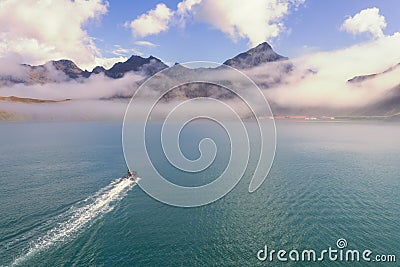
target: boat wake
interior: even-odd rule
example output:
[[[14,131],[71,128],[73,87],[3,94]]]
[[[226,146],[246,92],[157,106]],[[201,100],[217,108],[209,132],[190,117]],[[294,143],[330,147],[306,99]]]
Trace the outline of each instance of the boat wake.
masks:
[[[93,195],[78,203],[72,206],[69,210],[58,216],[59,223],[55,227],[51,229],[43,236],[30,243],[30,246],[24,254],[15,259],[11,266],[18,266],[36,254],[50,247],[69,241],[78,235],[81,231],[81,230],[91,226],[100,218],[114,209],[117,204],[137,182],[129,179],[122,179],[120,178],[115,180],[108,185],[97,192]]]

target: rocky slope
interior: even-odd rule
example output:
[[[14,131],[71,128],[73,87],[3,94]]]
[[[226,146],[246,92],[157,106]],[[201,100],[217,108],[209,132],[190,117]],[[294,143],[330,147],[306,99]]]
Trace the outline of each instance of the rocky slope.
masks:
[[[228,60],[224,62],[224,64],[235,68],[242,69],[251,68],[265,63],[279,61],[283,60],[287,60],[289,58],[277,54],[267,42],[264,42],[259,45]]]
[[[348,80],[349,83],[358,83],[370,80],[376,78],[378,78],[385,74],[392,72],[400,68],[400,63],[396,64],[398,65],[393,66],[386,70],[382,72],[365,75],[356,76]]]
[[[97,66],[91,71],[83,70],[78,67],[73,61],[65,59],[53,61],[50,61],[42,65],[34,66],[26,64],[21,65],[20,73],[13,75],[0,76],[0,84],[7,85],[11,85],[16,83],[33,84],[39,84],[61,82],[72,80],[84,81],[88,77],[102,73],[107,77],[115,79],[122,78],[127,72],[133,72],[145,76],[151,76],[159,71],[168,67],[167,65],[157,58],[152,56],[145,58],[134,55],[124,62],[117,63],[108,70],[101,66]]]

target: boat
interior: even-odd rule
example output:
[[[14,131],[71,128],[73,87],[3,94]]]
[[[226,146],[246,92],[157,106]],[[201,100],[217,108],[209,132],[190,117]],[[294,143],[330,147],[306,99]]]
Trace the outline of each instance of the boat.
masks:
[[[137,183],[138,183],[140,179],[137,175],[137,172],[136,171],[132,171],[129,169],[128,168],[127,174],[124,175],[121,179],[121,181],[125,180],[129,180],[134,182]]]

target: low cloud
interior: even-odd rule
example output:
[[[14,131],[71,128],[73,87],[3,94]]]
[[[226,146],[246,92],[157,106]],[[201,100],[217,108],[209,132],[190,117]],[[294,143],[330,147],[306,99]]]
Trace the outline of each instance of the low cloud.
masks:
[[[137,82],[143,79],[145,77],[132,73],[128,73],[121,79],[112,79],[107,77],[102,74],[93,75],[83,81],[70,80],[62,79],[62,77],[54,77],[61,82],[29,85],[23,84],[16,84],[12,86],[6,86],[0,87],[0,96],[15,96],[27,98],[34,98],[50,100],[56,100],[71,99],[76,100],[81,99],[93,99],[110,98],[114,96],[129,96],[133,94],[138,87]],[[57,70],[53,70],[49,72],[52,76],[59,75],[65,75]]]
[[[129,97],[134,94],[144,77],[138,74],[132,73],[127,73],[122,79],[112,79],[100,74],[90,76],[90,78],[78,81],[68,79],[65,74],[55,69],[49,68],[49,75],[60,82],[30,85],[21,83],[12,85],[4,84],[0,87],[0,96],[16,96],[22,98],[30,98],[46,100],[58,100],[73,99],[70,101],[55,103],[47,103],[33,104],[16,102],[0,101],[0,112],[10,113],[12,118],[19,120],[122,120],[126,108],[129,102]],[[19,73],[23,73],[19,68],[10,68],[9,74],[15,77]]]
[[[355,108],[364,106],[375,102],[381,99],[385,94],[400,84],[400,81],[397,70],[386,74],[378,79],[368,80],[362,83],[349,83],[348,80],[356,76],[378,73],[382,72],[386,70],[400,62],[400,53],[397,52],[400,45],[400,33],[395,33],[394,35],[381,37],[382,38],[357,45],[348,48],[335,51],[315,53],[291,60],[295,67],[294,71],[288,75],[282,75],[282,73],[275,73],[275,75],[282,78],[282,83],[269,90],[264,91],[269,99],[283,107],[308,107],[333,108],[337,109],[346,108]],[[262,70],[267,73],[274,74],[273,68],[266,69],[262,66],[252,70],[247,74],[259,82],[256,77]]]
[[[123,53],[119,54],[114,54],[117,56],[115,57],[111,57],[107,58],[105,57],[99,58],[95,58],[94,63],[86,66],[88,67],[83,69],[93,70],[93,66],[101,66],[107,69],[111,68],[115,63],[119,62],[123,62],[127,60],[129,58]]]
[[[362,10],[358,13],[352,17],[347,18],[342,25],[341,30],[345,31],[354,35],[366,33],[372,34],[370,35],[375,38],[379,38],[384,36],[383,30],[385,29],[387,25],[386,20],[384,16],[380,14],[380,10],[374,6],[373,8],[369,8]]]
[[[347,81],[356,76],[380,73],[400,63],[400,53],[398,49],[400,45],[400,32],[346,48],[334,51],[310,53],[304,56],[286,61],[269,63],[243,71],[261,87],[268,100],[276,107],[285,108],[289,110],[331,110],[335,112],[352,110],[374,104],[389,94],[396,87],[400,85],[400,67],[372,79],[368,79],[361,82],[351,83]],[[92,105],[80,109],[76,106],[63,103],[63,107],[73,107],[77,111],[81,110],[87,114],[103,114],[107,117],[107,111],[116,114],[116,109],[120,112],[124,108],[112,109],[120,105],[125,107],[128,101],[98,100],[119,96],[129,97],[133,94],[144,77],[137,73],[128,73],[121,79],[111,79],[101,74],[93,75],[88,79],[83,81],[70,81],[65,75],[58,77],[57,70],[53,70],[53,76],[64,82],[30,85],[18,84],[0,87],[0,95],[59,100],[67,98],[73,99],[72,103],[99,103],[93,105],[93,111],[89,110]],[[20,73],[18,62],[18,56],[10,58],[0,66],[8,66],[2,70],[11,75]],[[237,77],[230,76],[221,70],[206,74],[209,79],[236,81]],[[3,100],[0,104],[0,110],[4,110],[15,103],[5,103]],[[32,108],[41,108],[43,104],[27,105]],[[158,93],[150,90],[145,93],[151,96]],[[246,90],[243,91],[244,97],[248,97]],[[160,107],[160,111],[166,110],[167,107]],[[200,102],[194,109],[202,107]],[[55,107],[62,103],[46,106]],[[106,104],[110,102],[110,108]],[[279,114],[279,110],[273,110]],[[103,110],[99,107],[104,106]]]
[[[59,103],[30,104],[22,103],[16,103],[6,102],[0,103],[0,110],[5,111],[10,114],[10,118],[16,120],[38,121],[45,120],[43,121],[88,120],[103,120],[122,121],[126,109],[129,101],[115,100],[116,101],[103,100],[75,100]]]
[[[0,76],[4,77],[8,77],[13,76],[11,77],[21,78],[24,73],[24,69],[22,65],[20,63],[22,59],[21,55],[17,53],[9,53],[3,57],[0,57]]]

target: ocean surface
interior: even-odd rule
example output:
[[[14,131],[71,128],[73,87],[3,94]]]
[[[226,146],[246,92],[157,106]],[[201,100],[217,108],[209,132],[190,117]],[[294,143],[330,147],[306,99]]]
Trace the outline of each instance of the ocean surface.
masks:
[[[161,203],[148,196],[139,187],[127,181],[119,183],[112,182],[124,174],[126,169],[121,142],[121,124],[113,122],[18,123],[14,122],[1,122],[0,128],[0,266],[321,266],[399,266],[400,255],[400,124],[361,122],[277,122],[277,149],[274,164],[266,180],[256,192],[249,194],[247,190],[251,175],[247,172],[236,188],[221,199],[211,204],[196,208],[178,208]],[[350,263],[325,260],[319,263],[299,262],[260,261],[256,254],[266,246],[274,250],[310,249],[321,251],[329,247],[337,248],[337,239],[346,239],[348,249],[371,250],[375,254],[396,255],[397,263],[355,262]],[[189,157],[195,158],[198,152],[191,140],[203,130],[213,131],[212,127],[195,127],[185,132],[182,145]],[[175,172],[173,180],[182,184],[196,182],[185,180],[184,172]],[[227,158],[223,156],[216,159],[216,167],[209,171],[222,171]],[[215,134],[214,137],[225,143],[225,134]],[[146,173],[140,173],[141,179],[146,179]],[[170,166],[164,166],[168,173]]]

